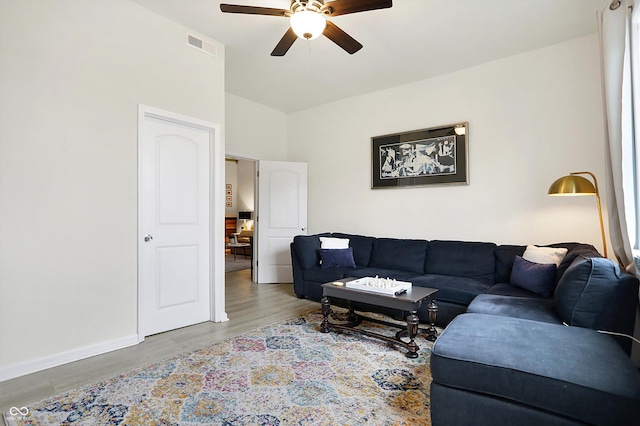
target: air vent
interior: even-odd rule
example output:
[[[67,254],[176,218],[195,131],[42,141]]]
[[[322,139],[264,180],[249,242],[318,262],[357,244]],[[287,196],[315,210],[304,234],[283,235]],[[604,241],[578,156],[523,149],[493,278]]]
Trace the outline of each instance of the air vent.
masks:
[[[193,33],[187,32],[187,45],[204,53],[208,54],[212,56],[217,57],[217,46],[213,41],[206,38],[200,35]]]

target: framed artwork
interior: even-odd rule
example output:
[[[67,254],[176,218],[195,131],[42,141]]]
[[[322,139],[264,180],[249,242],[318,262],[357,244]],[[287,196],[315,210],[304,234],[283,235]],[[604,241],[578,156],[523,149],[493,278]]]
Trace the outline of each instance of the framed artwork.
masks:
[[[468,122],[463,122],[450,125],[381,136],[372,137],[372,189],[448,184],[469,184],[468,165]]]
[[[226,196],[226,201],[228,202],[232,202],[232,196],[228,196],[230,195]]]
[[[226,184],[226,190],[232,190],[232,184]]]

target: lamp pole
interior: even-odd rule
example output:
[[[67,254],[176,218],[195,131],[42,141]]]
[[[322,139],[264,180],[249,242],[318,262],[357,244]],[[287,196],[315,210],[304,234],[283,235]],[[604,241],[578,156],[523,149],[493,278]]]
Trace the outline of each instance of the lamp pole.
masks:
[[[585,174],[590,176],[593,180],[594,184],[598,210],[602,241],[603,245],[604,255],[605,258],[608,257],[604,226],[599,189],[597,180],[596,176],[592,173],[587,171],[581,172],[571,172],[570,175],[583,175]]]

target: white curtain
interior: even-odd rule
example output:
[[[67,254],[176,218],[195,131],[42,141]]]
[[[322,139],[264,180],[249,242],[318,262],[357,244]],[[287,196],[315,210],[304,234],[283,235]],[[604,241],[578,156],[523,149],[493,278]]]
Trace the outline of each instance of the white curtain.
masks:
[[[624,203],[633,200],[632,194],[627,194],[626,200],[623,184],[623,171],[628,173],[630,170],[623,170],[624,138],[633,137],[633,128],[631,108],[631,99],[622,93],[630,93],[631,76],[630,47],[630,28],[632,7],[637,11],[640,6],[640,0],[623,0],[615,10],[608,7],[598,14],[603,90],[605,130],[605,153],[607,204],[609,216],[609,232],[614,253],[621,266],[631,273],[635,273],[632,250],[629,237]],[[627,219],[635,221],[635,216]],[[611,1],[614,6],[619,2]]]

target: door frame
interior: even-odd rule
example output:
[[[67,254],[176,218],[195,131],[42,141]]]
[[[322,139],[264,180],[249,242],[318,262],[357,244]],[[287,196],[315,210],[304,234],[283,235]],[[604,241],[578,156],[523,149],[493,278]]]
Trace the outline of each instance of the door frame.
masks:
[[[253,230],[254,230],[252,254],[251,262],[253,271],[252,282],[258,283],[258,276],[257,265],[259,261],[258,240],[259,214],[259,206],[257,193],[258,189],[257,172],[259,158],[248,156],[244,154],[236,154],[232,152],[225,152],[225,158],[232,158],[245,161],[249,161],[254,163],[254,173],[253,177],[254,195],[254,207]]]
[[[209,303],[209,320],[215,322],[229,321],[225,309],[224,222],[224,204],[217,200],[224,200],[225,188],[224,161],[225,157],[224,148],[219,124],[214,123],[163,110],[150,106],[138,104],[138,182],[137,205],[138,210],[137,239],[137,263],[138,267],[137,282],[137,324],[138,342],[142,342],[144,337],[140,329],[141,300],[140,269],[140,250],[144,236],[141,227],[142,220],[141,215],[142,208],[141,201],[141,195],[143,191],[141,177],[142,164],[141,142],[143,135],[145,118],[152,118],[203,130],[209,131],[210,154],[209,165],[210,173],[209,182],[210,186],[209,229],[210,256],[209,273],[210,298]]]

